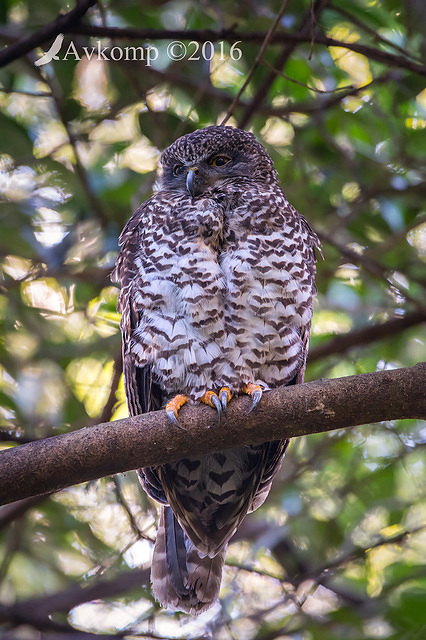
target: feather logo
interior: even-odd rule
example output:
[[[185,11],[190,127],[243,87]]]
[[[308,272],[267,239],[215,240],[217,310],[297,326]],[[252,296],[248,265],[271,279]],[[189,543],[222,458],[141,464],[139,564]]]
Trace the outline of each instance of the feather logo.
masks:
[[[64,34],[61,33],[56,37],[49,50],[40,58],[34,63],[37,67],[45,65],[53,60],[59,60],[58,54],[62,46],[64,38]]]

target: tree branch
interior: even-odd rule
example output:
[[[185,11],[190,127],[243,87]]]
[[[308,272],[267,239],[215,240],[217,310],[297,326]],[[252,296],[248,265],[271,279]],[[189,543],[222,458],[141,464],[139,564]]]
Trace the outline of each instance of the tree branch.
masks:
[[[261,61],[270,41],[280,22],[288,5],[289,0],[284,0],[280,10],[266,35],[264,40],[256,57],[254,63],[249,71],[246,75],[245,79],[242,85],[227,111],[226,115],[221,124],[225,125],[226,123],[233,114],[234,109],[239,103],[240,98],[250,82],[258,66]]]
[[[47,617],[55,612],[67,612],[77,606],[90,601],[113,597],[119,594],[123,594],[134,589],[139,589],[144,585],[149,585],[150,577],[150,566],[130,571],[124,571],[112,578],[99,577],[88,584],[74,584],[61,591],[50,594],[45,594],[14,603],[9,609],[0,610],[0,622],[5,622],[5,614],[10,618],[21,616],[26,612],[29,617],[36,613],[40,616]]]
[[[69,34],[80,34],[95,37],[123,38],[128,39],[155,41],[160,40],[177,39],[186,41],[193,40],[200,42],[208,41],[215,42],[222,40],[229,42],[263,43],[267,32],[255,31],[257,32],[239,31],[234,29],[212,30],[208,29],[204,30],[163,30],[97,26],[93,25],[79,24],[68,29]],[[381,49],[355,42],[348,42],[334,39],[322,34],[315,34],[314,45],[341,47],[361,54],[380,63],[396,68],[403,68],[422,75],[426,75],[426,66],[418,63],[402,55],[397,55]],[[311,33],[305,33],[286,31],[275,32],[269,44],[290,43],[311,43],[312,39]]]
[[[372,325],[351,331],[345,334],[338,335],[331,339],[310,349],[307,362],[311,363],[322,358],[345,352],[352,348],[358,348],[375,341],[387,338],[401,332],[410,327],[426,322],[426,311],[414,311],[399,318],[393,318],[385,322],[376,325]]]
[[[74,26],[75,26],[91,7],[95,5],[97,0],[79,0],[74,8],[67,13],[61,14],[53,21],[37,31],[18,40],[16,43],[9,46],[0,51],[0,67],[4,66],[17,59],[27,54],[35,48],[41,45],[50,39],[55,37],[60,33],[66,33]]]
[[[76,7],[69,12],[58,16],[55,20],[36,32],[18,38],[19,32],[15,29],[12,35],[0,29],[0,34],[3,39],[12,39],[16,42],[0,51],[0,67],[4,66],[34,49],[61,33],[85,35],[89,37],[153,41],[177,39],[187,41],[194,40],[198,42],[210,41],[215,42],[222,40],[229,42],[263,43],[267,32],[257,31],[239,31],[233,28],[216,30],[204,29],[171,30],[167,29],[144,29],[129,27],[118,27],[84,24],[79,21],[91,6],[95,4],[97,0],[81,0]],[[422,75],[426,75],[426,66],[416,62],[405,55],[394,54],[387,51],[357,42],[348,42],[334,39],[322,34],[316,34],[314,40],[315,45],[339,47],[354,51],[383,64],[395,68],[403,68]],[[312,44],[312,34],[287,31],[282,30],[273,34],[270,44],[308,43]]]
[[[245,109],[238,122],[239,128],[245,128],[258,108],[263,102],[268,94],[269,90],[275,81],[277,76],[276,70],[284,69],[286,63],[295,49],[298,43],[297,41],[285,41],[282,50],[276,59],[274,65],[274,71],[270,72],[263,80],[249,104]],[[304,19],[303,22],[296,35],[310,39],[312,48],[313,39],[315,32],[315,24],[328,2],[328,0],[316,0],[315,5],[311,4],[310,9]],[[273,32],[271,35],[271,42],[273,39]]]
[[[180,413],[181,429],[171,425],[164,411],[160,411],[90,427],[12,448],[0,453],[0,504],[5,504],[27,497],[59,490],[77,483],[145,466],[153,466],[190,456],[221,450],[239,445],[254,444],[275,439],[294,437],[385,420],[426,417],[426,362],[409,368],[370,373],[331,380],[321,380],[294,386],[277,388],[266,393],[256,411],[249,414],[250,399],[246,397],[237,398],[230,404],[227,417],[218,426],[216,414],[208,406],[184,407]]]

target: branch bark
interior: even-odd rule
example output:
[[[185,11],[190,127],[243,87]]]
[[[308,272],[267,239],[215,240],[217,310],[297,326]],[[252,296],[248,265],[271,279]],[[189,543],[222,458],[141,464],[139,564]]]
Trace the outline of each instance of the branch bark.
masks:
[[[330,380],[320,380],[295,386],[278,388],[265,393],[257,410],[249,414],[250,399],[246,397],[235,398],[230,404],[227,417],[218,426],[216,415],[211,408],[202,406],[185,407],[180,411],[181,430],[170,423],[164,410],[85,428],[69,433],[22,445],[0,453],[0,504],[5,504],[31,496],[53,492],[75,484],[145,466],[153,466],[183,458],[246,444],[254,444],[276,439],[293,437],[391,419],[426,418],[426,362],[413,367],[358,375]]]

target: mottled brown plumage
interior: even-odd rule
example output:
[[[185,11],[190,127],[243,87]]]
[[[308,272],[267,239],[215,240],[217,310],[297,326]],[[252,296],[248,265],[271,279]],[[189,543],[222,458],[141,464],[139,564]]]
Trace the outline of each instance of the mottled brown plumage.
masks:
[[[257,401],[264,389],[303,382],[312,313],[317,237],[305,220],[287,200],[281,188],[272,161],[251,133],[230,127],[211,126],[179,138],[161,156],[160,190],[142,204],[127,224],[120,238],[121,249],[113,276],[122,286],[118,307],[122,312],[123,356],[126,393],[131,415],[161,408],[176,394],[184,394],[192,403],[206,401],[206,392],[215,391],[224,407],[229,397],[257,388]],[[146,492],[163,505],[152,565],[153,589],[161,605],[197,614],[212,606],[218,595],[227,544],[247,513],[263,504],[283,457],[288,441],[275,441],[261,445],[237,448],[138,471]]]

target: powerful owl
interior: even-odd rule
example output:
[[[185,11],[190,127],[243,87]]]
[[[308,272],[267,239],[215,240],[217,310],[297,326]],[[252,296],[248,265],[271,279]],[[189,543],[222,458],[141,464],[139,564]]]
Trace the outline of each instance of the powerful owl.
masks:
[[[301,383],[304,377],[315,289],[315,249],[319,240],[306,221],[287,200],[270,157],[252,133],[227,126],[210,126],[179,138],[161,155],[158,190],[137,209],[120,236],[121,249],[112,278],[122,286],[118,307],[122,313],[123,363],[127,401],[131,416],[165,407],[173,428],[179,427],[178,412],[184,403],[207,403],[221,416],[234,395],[250,394],[253,409],[261,399],[262,393],[270,388]],[[162,606],[197,614],[209,608],[218,597],[227,544],[246,515],[260,506],[267,496],[273,478],[281,464],[288,442],[284,439],[255,446],[243,446],[201,456],[188,457],[177,462],[138,470],[144,490],[162,506],[151,572],[153,591]]]

